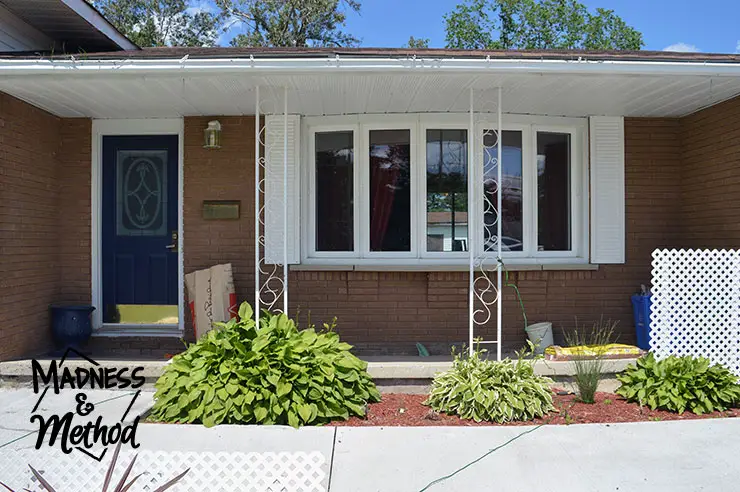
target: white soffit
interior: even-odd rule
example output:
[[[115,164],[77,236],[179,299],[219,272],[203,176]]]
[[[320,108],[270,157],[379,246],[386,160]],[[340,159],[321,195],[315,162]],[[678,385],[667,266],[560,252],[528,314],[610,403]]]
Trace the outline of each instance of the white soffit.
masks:
[[[470,87],[481,90],[503,86],[503,110],[508,113],[573,116],[606,115],[641,117],[680,117],[740,94],[740,77],[699,75],[615,75],[535,73],[494,74],[414,73],[338,73],[255,76],[247,73],[155,74],[94,72],[82,74],[56,73],[0,77],[0,90],[64,117],[129,118],[254,114],[254,85],[289,87],[289,112],[306,115],[328,115],[361,113],[464,112],[468,110],[468,91]]]

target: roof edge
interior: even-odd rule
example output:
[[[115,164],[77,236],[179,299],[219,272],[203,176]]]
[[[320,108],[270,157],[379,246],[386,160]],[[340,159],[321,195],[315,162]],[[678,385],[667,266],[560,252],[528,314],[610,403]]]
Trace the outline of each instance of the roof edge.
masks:
[[[469,50],[442,48],[418,48],[336,47],[146,47],[141,50],[84,54],[86,59],[125,58],[137,59],[180,58],[187,56],[191,58],[306,58],[363,57],[376,58],[380,57],[411,58],[459,58],[522,59],[537,60],[541,59],[560,60],[587,60],[591,61],[604,60],[663,61],[715,62],[740,63],[740,54],[704,53],[690,53],[642,50],[637,51],[623,50]]]
[[[82,55],[78,57],[52,58],[22,58],[14,57],[0,58],[0,72],[4,75],[61,74],[121,73],[140,74],[251,73],[255,75],[271,74],[376,72],[403,73],[419,72],[484,74],[489,73],[528,73],[545,74],[679,76],[740,77],[740,63],[723,60],[710,61],[668,60],[588,59],[584,57],[573,58],[494,58],[487,56],[456,58],[367,56],[301,57],[296,56],[220,58],[198,58],[186,56],[179,58],[116,58],[112,57],[89,59]]]
[[[76,13],[95,29],[115,44],[122,50],[138,51],[142,49],[125,36],[92,5],[84,0],[61,0],[61,2]]]

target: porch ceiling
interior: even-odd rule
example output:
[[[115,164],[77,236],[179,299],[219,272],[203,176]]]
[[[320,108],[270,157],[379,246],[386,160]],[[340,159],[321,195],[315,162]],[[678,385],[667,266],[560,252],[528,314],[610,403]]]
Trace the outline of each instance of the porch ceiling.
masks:
[[[328,115],[361,113],[464,112],[468,110],[468,89],[483,90],[503,86],[503,111],[509,113],[572,116],[609,115],[648,117],[676,117],[685,115],[740,94],[740,77],[700,75],[648,75],[533,73],[474,74],[466,73],[338,73],[253,76],[238,72],[178,75],[171,74],[138,74],[108,73],[19,75],[0,78],[0,90],[64,117],[127,118],[254,114],[255,104],[254,89],[256,85],[280,88],[287,85],[289,92],[289,112],[305,115]]]

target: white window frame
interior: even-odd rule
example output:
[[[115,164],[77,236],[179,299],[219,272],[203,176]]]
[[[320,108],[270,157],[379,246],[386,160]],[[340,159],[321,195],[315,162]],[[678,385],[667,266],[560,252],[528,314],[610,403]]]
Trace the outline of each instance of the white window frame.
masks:
[[[531,200],[524,200],[530,203],[534,209],[531,222],[532,229],[532,243],[534,247],[531,256],[535,258],[544,258],[549,261],[561,258],[572,258],[587,257],[588,243],[583,242],[585,223],[583,214],[588,212],[588,202],[583,200],[583,190],[587,188],[588,182],[588,175],[583,173],[584,164],[587,160],[587,147],[584,138],[587,126],[580,126],[575,125],[559,126],[548,124],[533,124],[531,131],[531,148],[533,152],[532,158],[534,164],[531,168],[531,175],[529,181]],[[541,251],[537,250],[538,221],[536,160],[537,138],[538,132],[570,134],[570,197],[571,251]],[[582,125],[588,125],[586,120]],[[587,214],[585,220],[589,220]]]
[[[427,252],[426,247],[427,218],[426,213],[426,130],[431,129],[457,129],[469,132],[469,115],[460,113],[424,114],[359,115],[316,117],[303,118],[303,130],[304,176],[301,200],[302,232],[302,263],[310,265],[394,265],[398,266],[449,265],[467,265],[468,252]],[[578,118],[520,115],[504,115],[504,131],[522,131],[523,225],[523,251],[503,252],[504,261],[512,265],[539,265],[588,264],[589,225],[588,192],[588,118]],[[394,130],[409,129],[411,136],[411,252],[369,252],[370,229],[369,216],[370,195],[369,130]],[[316,252],[315,181],[315,134],[329,131],[353,131],[354,157],[353,180],[354,252]],[[571,135],[571,251],[537,251],[537,185],[536,138],[537,132],[567,133]],[[475,153],[478,164],[483,162],[482,148],[478,143],[485,129],[495,120],[495,115],[487,115],[488,124],[480,122],[480,115],[476,113],[475,135],[467,135],[468,153]],[[472,179],[479,194],[483,192],[482,165],[468,170],[468,179]],[[469,221],[482,219],[482,210],[469,213]],[[478,250],[482,249],[482,228],[476,228],[480,234]],[[468,238],[468,247],[475,247],[475,243]],[[487,256],[494,258],[496,252],[489,252]]]
[[[358,199],[361,179],[358,161],[360,145],[360,128],[358,124],[334,124],[321,125],[313,125],[309,127],[309,131],[304,133],[308,135],[307,145],[308,157],[304,162],[308,162],[310,171],[303,181],[307,185],[304,189],[303,196],[309,199],[302,202],[303,218],[303,223],[308,225],[303,234],[303,251],[308,251],[308,256],[316,259],[327,258],[332,259],[357,258],[361,243],[360,228],[357,221],[361,213],[361,207]],[[317,251],[316,244],[316,226],[317,222],[315,210],[316,204],[316,162],[315,139],[317,133],[338,132],[346,132],[353,131],[353,218],[353,251]]]

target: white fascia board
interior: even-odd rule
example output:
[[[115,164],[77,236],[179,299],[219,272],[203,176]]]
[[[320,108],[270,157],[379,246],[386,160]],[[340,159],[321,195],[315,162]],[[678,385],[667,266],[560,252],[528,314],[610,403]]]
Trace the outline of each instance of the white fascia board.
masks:
[[[443,73],[532,73],[612,75],[740,77],[740,63],[641,61],[610,60],[604,61],[574,60],[547,60],[443,58],[379,58],[360,57],[304,58],[229,58],[194,59],[187,57],[177,59],[119,59],[91,60],[81,59],[59,60],[37,59],[0,59],[0,72],[4,75],[27,75],[45,73],[73,73],[108,72],[153,74],[158,73],[239,73],[272,74],[318,73],[385,72],[414,73],[424,72]]]

